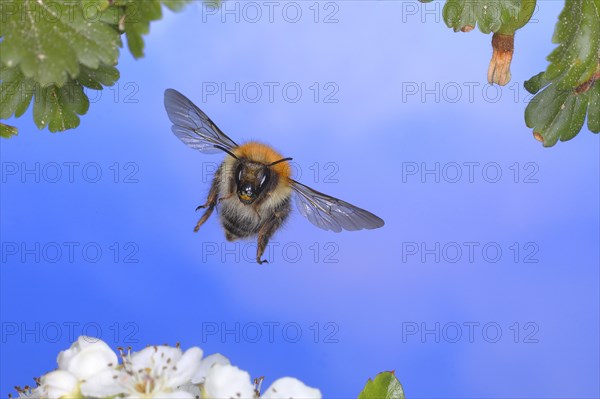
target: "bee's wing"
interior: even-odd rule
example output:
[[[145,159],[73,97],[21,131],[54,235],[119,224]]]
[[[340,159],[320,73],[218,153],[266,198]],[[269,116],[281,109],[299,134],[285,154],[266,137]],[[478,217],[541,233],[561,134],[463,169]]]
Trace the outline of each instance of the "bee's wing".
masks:
[[[291,187],[296,192],[296,204],[300,213],[316,226],[322,229],[337,232],[344,230],[349,230],[374,229],[384,226],[384,221],[372,213],[341,200],[319,192],[290,178]]]
[[[204,153],[215,153],[221,151],[214,146],[220,146],[230,150],[238,145],[221,131],[207,115],[182,94],[173,89],[165,90],[164,104],[170,120],[173,124],[172,129],[173,133],[183,142],[190,147],[198,150]]]

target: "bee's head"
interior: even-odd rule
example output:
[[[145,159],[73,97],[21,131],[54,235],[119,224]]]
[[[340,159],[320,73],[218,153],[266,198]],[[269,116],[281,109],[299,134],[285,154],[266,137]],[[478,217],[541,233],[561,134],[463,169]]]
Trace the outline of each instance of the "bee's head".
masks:
[[[241,202],[247,205],[252,204],[260,198],[263,197],[277,186],[279,177],[278,174],[272,167],[282,162],[292,160],[292,158],[283,158],[267,164],[249,159],[245,157],[238,157],[234,153],[223,147],[216,145],[214,147],[220,149],[227,153],[236,160],[234,168],[234,178],[237,196]]]
[[[254,203],[271,183],[272,173],[268,165],[264,165],[246,160],[240,160],[235,171],[235,181],[237,189],[237,195],[241,202],[245,204],[250,204]]]

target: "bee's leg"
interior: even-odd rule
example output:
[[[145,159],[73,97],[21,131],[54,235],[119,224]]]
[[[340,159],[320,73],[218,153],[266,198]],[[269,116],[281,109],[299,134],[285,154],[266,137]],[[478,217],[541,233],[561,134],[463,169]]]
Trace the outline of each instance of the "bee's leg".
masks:
[[[259,224],[262,219],[261,215],[260,214],[260,213],[256,207],[253,207],[253,209],[257,216],[259,220]]]
[[[257,255],[256,259],[258,264],[268,263],[267,259],[261,259],[262,255],[263,255],[269,240],[276,230],[281,226],[285,219],[286,214],[275,212],[273,217],[264,223],[260,229],[258,234],[257,251]]]
[[[217,203],[218,192],[219,186],[219,177],[217,174],[214,179],[205,204],[199,207],[195,210],[206,208],[206,210],[202,216],[197,223],[194,229],[194,232],[197,232],[204,223],[211,215]]]
[[[220,198],[218,200],[219,203],[224,200],[226,200],[230,198],[234,195],[234,192],[233,192],[228,195]]]
[[[196,206],[198,207],[194,210],[197,211],[201,209],[207,208],[210,205],[208,201],[202,205]]]

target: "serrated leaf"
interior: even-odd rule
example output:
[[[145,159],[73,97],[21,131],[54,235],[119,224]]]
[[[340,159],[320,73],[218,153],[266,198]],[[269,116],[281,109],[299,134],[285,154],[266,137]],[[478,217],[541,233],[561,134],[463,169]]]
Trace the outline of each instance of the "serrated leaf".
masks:
[[[102,65],[97,69],[90,69],[86,67],[82,67],[77,80],[83,86],[97,90],[102,90],[104,86],[111,86],[119,79],[120,75],[119,71],[115,67]]]
[[[588,126],[592,132],[600,132],[600,96],[599,92],[600,68],[600,0],[567,0],[555,29],[553,40],[558,45],[548,57],[550,63],[546,71],[533,77],[525,83],[525,88],[532,93],[537,93],[525,110],[525,119],[527,126],[534,129],[534,136],[547,147],[553,146],[558,140],[566,141],[577,135],[583,126],[587,112]]]
[[[162,3],[168,8],[172,11],[176,12],[181,10],[192,0],[162,0]],[[220,1],[216,1],[212,3],[216,3],[218,5],[220,5]]]
[[[36,86],[35,82],[31,79],[25,78],[18,68],[0,68],[0,118],[7,119],[13,116],[20,117],[28,108],[35,90]]]
[[[83,10],[93,10],[90,12],[88,11],[87,13],[90,17],[92,13],[98,12],[96,11],[103,12],[111,6],[112,1],[110,0],[80,0],[82,5]]]
[[[102,11],[102,12],[98,20],[111,26],[119,32],[119,24],[125,12],[123,7],[112,6]],[[122,45],[121,41],[119,41],[119,47],[123,46]]]
[[[525,110],[525,120],[528,127],[533,128],[536,137],[540,138],[545,147],[552,147],[558,140],[566,141],[576,136],[582,128],[587,110],[589,128],[595,127],[598,117],[598,105],[594,104],[596,88],[586,92],[578,93],[574,90],[569,91],[561,90],[554,84],[550,84],[533,98]]]
[[[564,8],[560,15],[553,37],[553,43],[559,44],[548,57],[550,64],[546,71],[546,78],[557,85],[559,89],[569,89],[578,86],[591,78],[597,69],[600,52],[600,0],[567,0]]]
[[[85,12],[80,3],[67,0],[6,0],[1,3],[3,19],[0,31],[1,40],[0,45],[0,64],[9,67],[19,66],[25,77],[32,78],[43,86],[63,86],[69,79],[78,77],[81,65],[94,69],[101,64],[116,65],[119,53],[120,38],[118,32],[110,26],[96,18],[92,18]]]
[[[47,127],[54,132],[73,128],[79,125],[79,115],[85,114],[89,107],[89,100],[83,87],[100,90],[115,83],[119,78],[119,72],[115,67],[122,43],[120,34],[125,32],[129,47],[136,58],[143,56],[143,35],[148,33],[150,22],[162,17],[161,3],[172,10],[179,10],[192,0],[1,0],[0,5],[1,22],[0,27],[0,117],[5,118],[22,115],[34,101],[33,115],[36,125],[41,129]]]
[[[101,90],[105,85],[112,85],[118,78],[118,72],[114,67],[102,66],[97,71],[81,66],[82,73],[79,78],[85,77],[84,81],[76,80],[71,80],[61,87],[54,86],[42,87],[29,78],[24,77],[19,68],[0,68],[0,105],[1,103],[0,114],[1,119],[7,119],[14,115],[18,117],[24,113],[33,99],[34,107],[33,115],[36,125],[41,129],[47,126],[52,133],[76,127],[80,124],[79,115],[85,114],[89,107],[89,100],[83,89],[83,86]]]
[[[162,18],[162,12],[161,5],[159,0],[130,0],[126,6],[124,18],[124,29],[127,40],[128,47],[130,51],[135,58],[139,58],[144,56],[144,42],[142,36],[149,33],[150,27],[150,22]]]
[[[369,379],[360,395],[359,393],[358,399],[405,399],[404,391],[401,384],[395,376],[393,372],[382,372],[376,376],[374,380]]]
[[[192,0],[117,0],[114,4],[118,6],[123,10],[119,22],[119,29],[125,33],[129,50],[135,58],[140,58],[144,56],[144,43],[143,36],[149,33],[151,22],[162,18],[162,9],[161,4],[174,11],[179,11]]]
[[[0,123],[0,137],[3,138],[10,138],[10,137],[18,135],[18,132],[17,128],[3,123]]]
[[[496,32],[505,24],[510,24],[519,19],[519,13],[522,4],[522,0],[447,0],[443,10],[443,15],[446,25],[451,28],[456,32],[468,27],[478,26],[481,32],[485,33]]]
[[[532,94],[536,94],[539,90],[549,84],[549,80],[545,79],[545,74],[544,72],[540,72],[540,73],[525,81],[524,86],[527,91]]]
[[[79,115],[85,114],[89,107],[89,101],[80,84],[74,82],[60,87],[53,86],[41,88],[36,92],[34,103],[34,119],[39,129],[41,129],[48,125],[50,131],[56,132],[74,128],[78,126],[80,122]]]

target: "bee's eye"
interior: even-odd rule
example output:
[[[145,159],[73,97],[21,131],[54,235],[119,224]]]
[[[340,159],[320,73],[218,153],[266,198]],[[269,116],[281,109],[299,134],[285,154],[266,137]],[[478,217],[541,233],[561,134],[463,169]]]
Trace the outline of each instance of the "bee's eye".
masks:
[[[241,180],[242,176],[243,168],[241,163],[237,168],[235,177],[236,179],[236,183],[239,184]]]
[[[269,180],[270,176],[270,172],[268,169],[264,169],[263,171],[263,175],[260,181],[259,186],[262,188]]]

